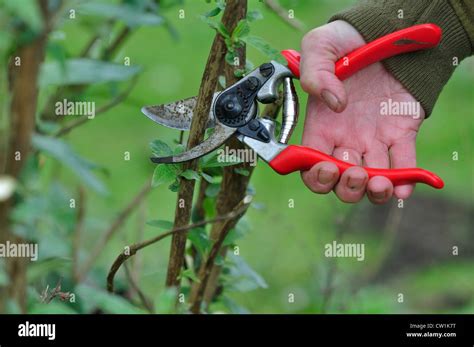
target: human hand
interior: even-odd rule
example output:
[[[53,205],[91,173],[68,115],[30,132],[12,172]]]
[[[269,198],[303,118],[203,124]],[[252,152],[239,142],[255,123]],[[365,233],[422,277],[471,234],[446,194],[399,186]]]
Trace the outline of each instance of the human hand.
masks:
[[[336,21],[310,31],[303,39],[301,54],[301,75],[300,79],[302,87],[309,95],[302,144],[314,148],[357,166],[349,168],[341,176],[335,164],[328,162],[320,162],[307,171],[302,172],[302,180],[314,193],[325,194],[333,190],[342,201],[352,203],[360,201],[366,193],[370,201],[377,204],[386,203],[394,193],[397,198],[405,199],[410,196],[414,188],[414,184],[407,184],[394,187],[390,180],[382,176],[374,176],[369,181],[367,173],[361,166],[377,168],[403,168],[416,166],[416,157],[415,142],[418,130],[424,118],[424,111],[420,106],[418,114],[381,115],[381,105],[391,99],[391,103],[411,102],[414,106],[417,101],[380,63],[373,64],[359,72],[343,83],[335,76],[335,62],[366,43],[354,27],[343,21]]]

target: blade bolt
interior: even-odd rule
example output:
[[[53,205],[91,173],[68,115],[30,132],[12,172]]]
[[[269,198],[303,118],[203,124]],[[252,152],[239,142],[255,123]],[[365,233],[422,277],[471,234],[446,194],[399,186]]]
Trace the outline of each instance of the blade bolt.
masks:
[[[248,90],[253,91],[259,86],[259,82],[257,78],[255,77],[250,77],[246,82],[246,86]]]
[[[229,111],[233,110],[235,105],[234,104],[232,101],[230,101],[225,105],[225,109],[228,111]]]
[[[259,124],[258,120],[254,119],[250,121],[248,125],[249,129],[253,131],[257,130],[259,128]]]
[[[274,68],[272,64],[270,63],[265,63],[261,65],[259,69],[260,72],[263,77],[269,77],[273,72]]]

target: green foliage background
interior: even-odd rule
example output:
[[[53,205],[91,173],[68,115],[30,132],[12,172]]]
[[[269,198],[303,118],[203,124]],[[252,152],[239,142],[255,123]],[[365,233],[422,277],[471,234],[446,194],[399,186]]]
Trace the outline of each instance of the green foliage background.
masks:
[[[90,188],[87,203],[88,218],[83,241],[83,256],[94,244],[99,233],[152,175],[155,166],[149,162],[149,143],[156,138],[169,143],[178,138],[178,132],[158,126],[141,114],[140,106],[165,103],[195,95],[198,90],[209,49],[215,33],[198,17],[214,7],[206,2],[194,0],[162,9],[166,24],[140,27],[128,40],[114,59],[120,64],[129,56],[131,65],[140,67],[139,78],[129,97],[122,103],[65,136],[71,148],[89,161],[107,169],[107,175],[97,173],[110,194],[104,196]],[[215,305],[213,310],[241,312],[245,309],[254,313],[321,313],[322,297],[321,291],[330,263],[324,256],[324,245],[335,239],[336,221],[347,213],[350,207],[339,202],[333,195],[323,196],[314,195],[304,186],[298,175],[280,176],[260,162],[251,179],[257,208],[250,208],[239,228],[246,235],[238,241],[241,256],[256,272],[245,266],[239,267],[244,279],[226,293],[233,303]],[[345,242],[366,242],[366,260],[360,263],[350,259],[339,260],[329,312],[395,313],[402,312],[474,312],[473,257],[417,268],[383,283],[365,286],[355,294],[349,289],[353,279],[361,277],[370,266],[376,266],[381,257],[382,230],[374,230],[369,239],[359,233],[344,234]],[[418,165],[436,172],[445,180],[446,188],[439,192],[423,186],[417,186],[416,194],[462,201],[472,208],[474,191],[473,170],[474,97],[472,88],[474,65],[468,60],[460,66],[444,90],[430,119],[423,124],[417,144]],[[65,20],[63,26],[53,33],[47,56],[48,63],[58,61],[58,55],[77,56],[105,18],[93,16],[84,19],[78,14],[76,20]],[[162,312],[170,311],[165,299],[171,295],[163,291],[170,240],[166,240],[141,252],[143,268],[140,283],[146,293],[156,300]],[[48,200],[48,194],[61,201],[42,214],[54,210],[61,215],[65,223],[72,223],[66,208],[62,214],[56,206],[67,203],[77,184],[77,175],[69,167],[60,167],[54,160],[46,159],[41,173],[44,184],[39,180],[38,189],[44,192],[40,198]],[[264,39],[277,49],[300,48],[302,33],[291,28],[256,0],[249,0],[250,10],[260,9],[264,18],[251,23],[251,33]],[[332,14],[352,4],[349,0],[327,1],[280,0],[283,6],[294,10],[296,16],[306,24],[308,29],[324,24]],[[135,213],[124,225],[119,236],[114,238],[100,257],[88,281],[103,288],[107,270],[124,245],[136,241],[139,215]],[[29,275],[44,284],[48,283],[47,271],[66,274],[70,271],[70,245],[64,245],[51,233],[45,251],[61,258],[30,266]],[[172,221],[177,196],[164,185],[154,189],[146,202],[146,219]],[[112,81],[91,87],[83,98],[105,104],[122,84]],[[467,295],[468,299],[461,307],[438,306],[431,301],[446,294]],[[31,312],[73,312],[74,307],[56,302],[47,307],[35,304],[32,298]],[[140,311],[120,299],[118,303],[107,301],[105,311],[118,312]],[[247,58],[257,66],[269,58],[250,46]],[[84,285],[76,290],[84,297],[102,299],[91,287]],[[144,238],[153,237],[160,230],[147,224],[144,231]],[[49,183],[48,177],[54,176],[65,185],[66,191]],[[299,144],[303,124],[301,120],[291,142]],[[46,101],[50,88],[45,85],[40,94],[40,105]],[[298,86],[303,119],[306,97]],[[35,206],[17,218],[31,219]],[[397,303],[397,293],[405,293],[405,304]],[[41,149],[48,146],[40,137],[36,142]],[[295,293],[295,303],[288,303],[288,293]],[[459,152],[459,161],[452,161],[453,150]],[[178,17],[179,9],[185,9],[185,20]],[[125,162],[123,154],[130,151],[131,160]],[[288,206],[289,198],[294,200],[294,209]],[[122,272],[118,278],[125,284]],[[172,35],[166,27],[173,27]]]

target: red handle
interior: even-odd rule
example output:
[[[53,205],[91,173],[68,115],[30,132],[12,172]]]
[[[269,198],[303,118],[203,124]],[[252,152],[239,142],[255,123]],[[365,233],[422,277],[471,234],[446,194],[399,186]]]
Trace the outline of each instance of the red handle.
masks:
[[[316,164],[322,161],[330,161],[337,165],[340,174],[353,165],[337,159],[317,150],[303,146],[289,145],[268,164],[278,173],[284,175],[297,171],[306,171]],[[376,176],[385,176],[395,185],[411,183],[424,183],[438,189],[443,188],[444,183],[440,177],[426,170],[416,168],[390,169],[377,169],[364,167],[370,178]]]
[[[441,39],[441,29],[433,24],[423,24],[407,28],[382,37],[363,46],[337,61],[335,65],[335,74],[341,81],[371,64],[399,54],[435,47]],[[337,159],[312,148],[290,145],[269,163],[274,170],[281,174],[287,174],[296,171],[308,170],[317,163],[323,161],[330,161],[337,165],[341,174],[348,168],[353,165]],[[435,174],[425,170],[416,168],[398,169],[382,169],[364,168],[370,177],[377,176],[385,176],[395,185],[410,183],[424,183],[441,190],[445,183]],[[300,53],[293,50],[285,50],[281,52],[288,62],[288,67],[296,78],[300,78]]]
[[[335,65],[335,74],[340,80],[344,80],[360,70],[374,63],[399,54],[435,47],[439,42],[441,38],[441,28],[433,24],[421,24],[397,31],[377,39],[355,50],[345,57],[338,60]],[[297,79],[301,76],[299,68],[300,62],[300,53],[294,50],[283,50],[282,54],[288,62],[288,67]]]

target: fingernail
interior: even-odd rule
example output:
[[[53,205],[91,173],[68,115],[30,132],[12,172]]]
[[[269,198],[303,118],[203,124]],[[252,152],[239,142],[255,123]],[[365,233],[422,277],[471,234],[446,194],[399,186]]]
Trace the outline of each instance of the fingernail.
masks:
[[[348,187],[352,190],[360,190],[365,184],[366,178],[362,178],[356,177],[357,178],[349,177],[347,184]]]
[[[386,192],[384,191],[380,192],[372,192],[370,193],[373,198],[377,200],[381,200],[385,198],[386,196]]]
[[[323,90],[321,93],[321,96],[322,98],[331,110],[336,111],[340,107],[340,103],[336,96],[334,94],[327,90]]]
[[[318,176],[318,180],[321,184],[325,185],[329,183],[333,180],[334,176],[334,173],[323,169],[322,168],[319,172]]]

